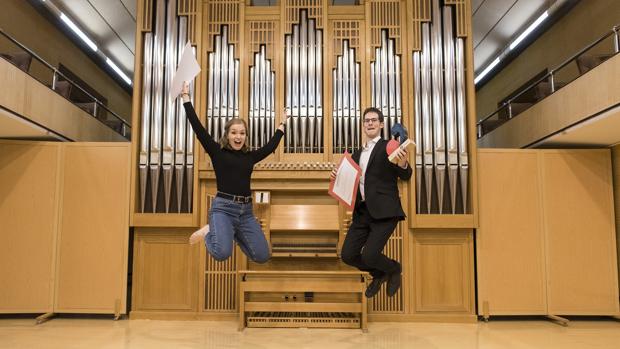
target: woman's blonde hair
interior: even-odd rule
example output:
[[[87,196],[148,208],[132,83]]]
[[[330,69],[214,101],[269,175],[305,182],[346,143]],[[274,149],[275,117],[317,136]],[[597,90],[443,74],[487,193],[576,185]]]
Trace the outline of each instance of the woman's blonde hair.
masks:
[[[230,129],[232,125],[241,124],[244,128],[246,133],[245,138],[244,144],[240,150],[245,153],[249,151],[248,141],[249,143],[248,134],[248,128],[246,122],[242,119],[237,117],[230,120],[225,124],[223,137],[220,138],[219,142],[220,146],[224,149],[234,150],[230,144],[228,140],[228,136]]]

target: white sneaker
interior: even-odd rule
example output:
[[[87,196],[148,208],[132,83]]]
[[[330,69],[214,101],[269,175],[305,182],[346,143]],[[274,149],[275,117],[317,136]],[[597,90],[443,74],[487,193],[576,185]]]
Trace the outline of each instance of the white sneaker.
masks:
[[[192,234],[189,238],[189,243],[192,245],[204,240],[205,236],[209,233],[209,226],[208,224],[203,227]]]

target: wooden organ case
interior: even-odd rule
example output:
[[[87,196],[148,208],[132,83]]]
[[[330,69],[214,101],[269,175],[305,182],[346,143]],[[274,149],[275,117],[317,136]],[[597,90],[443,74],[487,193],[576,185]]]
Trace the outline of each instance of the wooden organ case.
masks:
[[[143,0],[139,2],[133,120],[132,224],[134,228],[131,318],[239,319],[239,327],[311,327],[366,328],[368,321],[475,321],[474,290],[473,233],[477,223],[474,110],[470,2],[466,0],[360,0],[358,5],[333,5],[323,0],[283,0],[271,6],[254,6],[251,0]],[[370,105],[380,108],[385,116],[385,138],[392,124],[403,123],[417,143],[409,158],[415,174],[410,181],[400,183],[401,202],[409,217],[398,225],[383,252],[403,264],[403,286],[394,297],[387,297],[384,289],[370,301],[364,296],[368,275],[346,266],[338,257],[352,214],[327,194],[330,172],[345,151],[351,152],[364,143],[361,112]],[[195,141],[179,102],[169,99],[170,80],[186,40],[192,43],[202,71],[191,86],[191,96],[202,123],[216,140],[222,135],[224,122],[237,116],[248,121],[249,146],[254,150],[267,142],[281,119],[284,106],[291,117],[285,135],[276,152],[255,166],[252,182],[254,211],[271,245],[272,259],[263,265],[249,262],[237,247],[230,259],[219,263],[207,254],[204,245],[187,245],[188,236],[199,227],[208,224],[207,213],[216,190],[215,176],[208,156]]]

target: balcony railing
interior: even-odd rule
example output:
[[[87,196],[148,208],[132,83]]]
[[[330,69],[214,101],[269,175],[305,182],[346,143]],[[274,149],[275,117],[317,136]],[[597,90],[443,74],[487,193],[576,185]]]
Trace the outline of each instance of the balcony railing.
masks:
[[[131,135],[131,125],[129,124],[115,112],[111,110],[98,99],[81,86],[65,75],[56,67],[46,61],[30,49],[11,36],[0,27],[0,34],[17,47],[17,52],[0,52],[0,56],[16,66],[41,83],[49,87],[57,93],[88,113],[94,116],[98,120],[124,137],[129,140]],[[85,96],[85,100],[76,101],[71,98],[73,88],[77,90],[81,96]],[[37,65],[33,65],[33,58]]]
[[[576,53],[556,67],[549,70],[546,74],[524,88],[508,99],[495,111],[477,122],[477,134],[478,140],[501,125],[566,85],[570,82],[617,54],[620,50],[620,25],[616,25],[602,36]],[[612,40],[611,47],[609,49],[609,40]],[[576,63],[576,68],[571,63]]]

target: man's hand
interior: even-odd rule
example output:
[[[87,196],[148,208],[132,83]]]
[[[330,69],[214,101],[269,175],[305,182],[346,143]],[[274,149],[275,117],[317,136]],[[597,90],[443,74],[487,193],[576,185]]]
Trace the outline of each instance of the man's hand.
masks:
[[[330,179],[333,180],[335,180],[336,176],[337,176],[338,168],[334,168],[331,173],[330,175]]]
[[[396,154],[395,158],[397,161],[397,165],[402,168],[407,168],[408,164],[408,154],[407,150],[402,148],[399,148],[395,150]]]

